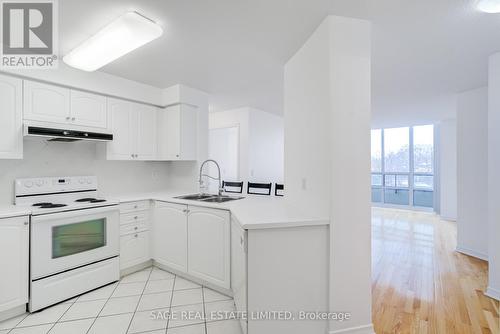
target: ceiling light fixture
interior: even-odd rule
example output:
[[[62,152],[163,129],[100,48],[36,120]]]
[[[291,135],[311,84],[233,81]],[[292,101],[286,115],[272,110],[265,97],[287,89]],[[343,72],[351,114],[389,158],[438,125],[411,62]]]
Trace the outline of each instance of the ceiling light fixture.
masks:
[[[479,0],[477,3],[477,9],[483,12],[490,13],[500,13],[500,0]]]
[[[94,71],[128,53],[142,46],[159,37],[163,34],[163,30],[158,24],[136,12],[127,12],[113,21],[101,30],[63,57],[63,61],[70,66],[86,71]]]

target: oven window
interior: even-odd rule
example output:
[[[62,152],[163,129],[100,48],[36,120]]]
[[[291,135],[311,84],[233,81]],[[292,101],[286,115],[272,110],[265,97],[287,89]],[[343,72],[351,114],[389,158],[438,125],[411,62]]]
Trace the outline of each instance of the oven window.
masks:
[[[91,220],[82,222],[52,227],[52,258],[57,258],[79,253],[102,247],[106,245],[106,218]]]

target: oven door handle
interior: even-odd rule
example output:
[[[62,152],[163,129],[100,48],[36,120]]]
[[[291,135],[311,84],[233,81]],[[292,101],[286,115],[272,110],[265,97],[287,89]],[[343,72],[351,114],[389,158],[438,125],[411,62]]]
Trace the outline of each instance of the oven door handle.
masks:
[[[34,223],[48,221],[52,221],[56,219],[62,219],[74,217],[79,216],[99,214],[116,211],[118,211],[118,205],[111,205],[109,206],[95,208],[76,210],[64,212],[53,213],[49,213],[41,215],[32,216],[32,222]]]

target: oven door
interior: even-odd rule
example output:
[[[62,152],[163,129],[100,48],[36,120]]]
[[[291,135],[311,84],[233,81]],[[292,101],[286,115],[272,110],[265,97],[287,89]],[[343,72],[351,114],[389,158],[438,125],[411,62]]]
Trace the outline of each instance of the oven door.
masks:
[[[67,270],[72,269],[119,255],[119,212],[117,206],[95,208],[35,216],[31,220],[31,279],[35,280]]]

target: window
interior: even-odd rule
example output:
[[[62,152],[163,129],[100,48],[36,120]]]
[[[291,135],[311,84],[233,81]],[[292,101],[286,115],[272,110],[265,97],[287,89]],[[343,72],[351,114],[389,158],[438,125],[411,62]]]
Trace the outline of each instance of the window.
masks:
[[[384,160],[385,172],[409,172],[409,128],[407,127],[402,128],[384,129]]]
[[[424,125],[420,126],[380,129],[371,130],[372,141],[371,146],[372,195],[372,202],[389,204],[432,208],[434,200],[434,125]]]
[[[371,171],[374,172],[379,172],[379,174],[382,170],[382,131],[381,129],[377,129],[375,130],[371,130]]]

